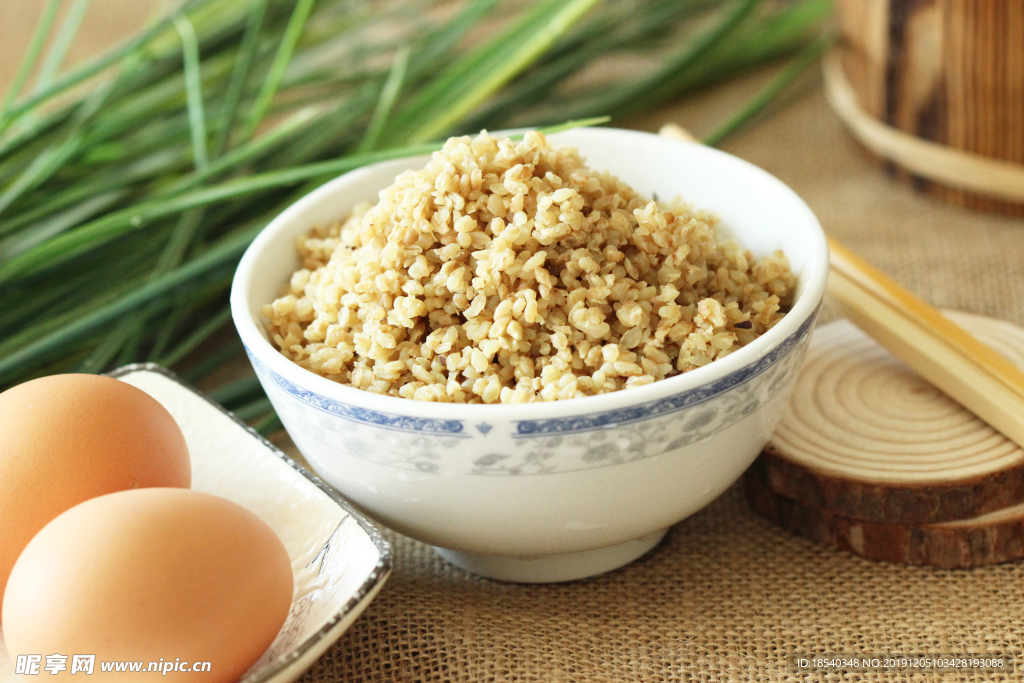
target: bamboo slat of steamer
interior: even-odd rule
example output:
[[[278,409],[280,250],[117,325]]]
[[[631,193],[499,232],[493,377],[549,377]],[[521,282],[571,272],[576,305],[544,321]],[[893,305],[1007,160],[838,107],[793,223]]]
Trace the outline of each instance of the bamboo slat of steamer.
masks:
[[[836,515],[876,523],[918,526],[971,518],[1024,503],[1024,450],[947,396],[849,322],[841,320],[816,328],[792,401],[776,433],[758,461],[762,477],[773,492],[797,503]],[[1024,367],[1024,330],[1004,321],[961,313],[949,316],[1017,364]],[[822,533],[809,530],[806,535],[819,538]]]
[[[950,183],[947,175],[930,173],[927,164],[908,164],[906,156],[914,154],[913,144],[891,146],[889,151],[867,143],[891,165],[901,178],[945,200],[972,208],[1024,216],[1024,201],[1019,196],[1008,201],[1006,192],[984,192],[984,181],[971,167],[984,167],[984,160],[1008,162],[1003,169],[1024,174],[1024,0],[839,0],[837,4],[841,36],[841,76],[846,83],[837,85],[835,74],[826,79],[831,94],[841,85],[853,90],[860,111],[896,133],[902,132],[962,155],[964,184]],[[849,110],[835,109],[865,143],[865,127],[857,123]]]

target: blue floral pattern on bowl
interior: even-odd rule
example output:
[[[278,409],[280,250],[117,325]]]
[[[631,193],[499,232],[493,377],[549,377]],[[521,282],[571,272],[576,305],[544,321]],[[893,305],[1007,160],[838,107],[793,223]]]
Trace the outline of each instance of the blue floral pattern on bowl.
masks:
[[[655,401],[626,408],[588,415],[542,420],[521,421],[517,423],[518,436],[527,436],[596,430],[627,424],[677,412],[710,400],[736,387],[765,372],[774,365],[807,336],[814,320],[813,316],[781,344],[756,362],[709,384]]]
[[[253,364],[286,427],[295,437],[300,450],[305,450],[302,441],[310,438],[339,455],[422,473],[458,472],[484,476],[540,475],[611,466],[666,454],[690,444],[715,436],[768,403],[781,413],[787,402],[781,392],[793,386],[816,316],[816,312],[794,333],[758,361],[706,385],[651,402],[620,409],[566,418],[509,422],[482,422],[469,429],[462,421],[425,418],[384,413],[337,401],[301,388],[249,354]],[[464,452],[467,444],[473,453],[468,458]]]
[[[461,420],[444,420],[414,417],[384,413],[349,404],[342,403],[302,388],[287,379],[256,358],[254,354],[246,347],[247,355],[259,375],[269,379],[285,392],[302,402],[324,412],[345,419],[395,431],[435,434],[461,435],[464,430],[464,426]]]

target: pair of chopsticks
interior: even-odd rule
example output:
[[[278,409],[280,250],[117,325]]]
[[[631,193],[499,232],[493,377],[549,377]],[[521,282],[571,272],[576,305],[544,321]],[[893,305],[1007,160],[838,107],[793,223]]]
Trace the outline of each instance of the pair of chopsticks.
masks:
[[[1024,373],[1004,357],[836,241],[830,237],[830,272],[827,291],[842,304],[851,321],[930,382],[1016,444],[1024,449]]]
[[[1024,374],[1011,362],[845,247],[835,239],[829,237],[830,271],[827,290],[844,308],[851,321],[935,386],[1020,447],[1024,448]],[[667,124],[659,132],[666,137],[697,142],[687,131],[674,124]]]

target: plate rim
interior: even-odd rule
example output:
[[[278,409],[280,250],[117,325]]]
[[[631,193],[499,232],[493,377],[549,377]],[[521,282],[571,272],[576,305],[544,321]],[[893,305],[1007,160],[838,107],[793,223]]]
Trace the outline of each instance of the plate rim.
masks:
[[[184,380],[168,368],[155,363],[147,362],[128,364],[106,373],[107,377],[118,378],[137,372],[150,372],[163,376],[196,395],[212,406],[242,428],[280,459],[317,487],[351,517],[367,535],[379,553],[379,560],[365,580],[346,603],[323,626],[285,655],[258,674],[238,679],[238,683],[269,683],[329,636],[332,629],[356,609],[375,587],[386,582],[393,568],[393,549],[378,529],[335,490],[314,474],[298,463],[270,441],[203,392]],[[343,630],[335,638],[335,642],[343,634]]]

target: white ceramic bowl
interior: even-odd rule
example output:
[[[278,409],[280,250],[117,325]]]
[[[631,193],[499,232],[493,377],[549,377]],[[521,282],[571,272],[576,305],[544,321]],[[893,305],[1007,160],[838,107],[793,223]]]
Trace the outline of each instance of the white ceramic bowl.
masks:
[[[293,245],[299,234],[345,215],[358,201],[370,201],[404,169],[423,167],[427,156],[391,161],[356,170],[326,184],[289,207],[256,238],[239,264],[230,297],[234,321],[264,388],[296,445],[320,475],[353,502],[393,529],[432,545],[450,562],[485,576],[514,581],[562,581],[593,575],[626,564],[656,545],[668,527],[696,512],[729,487],[751,463],[772,433],[790,396],[826,283],[829,258],[825,237],[813,213],[789,188],[766,172],[718,150],[638,132],[598,128],[578,129],[552,136],[553,143],[577,147],[593,169],[607,169],[641,192],[667,199],[678,196],[721,217],[723,229],[759,256],[783,248],[800,280],[795,305],[782,321],[755,342],[703,368],[641,387],[582,399],[520,405],[439,404],[379,395],[343,386],[304,370],[281,355],[268,341],[259,307],[271,301],[299,264]]]

